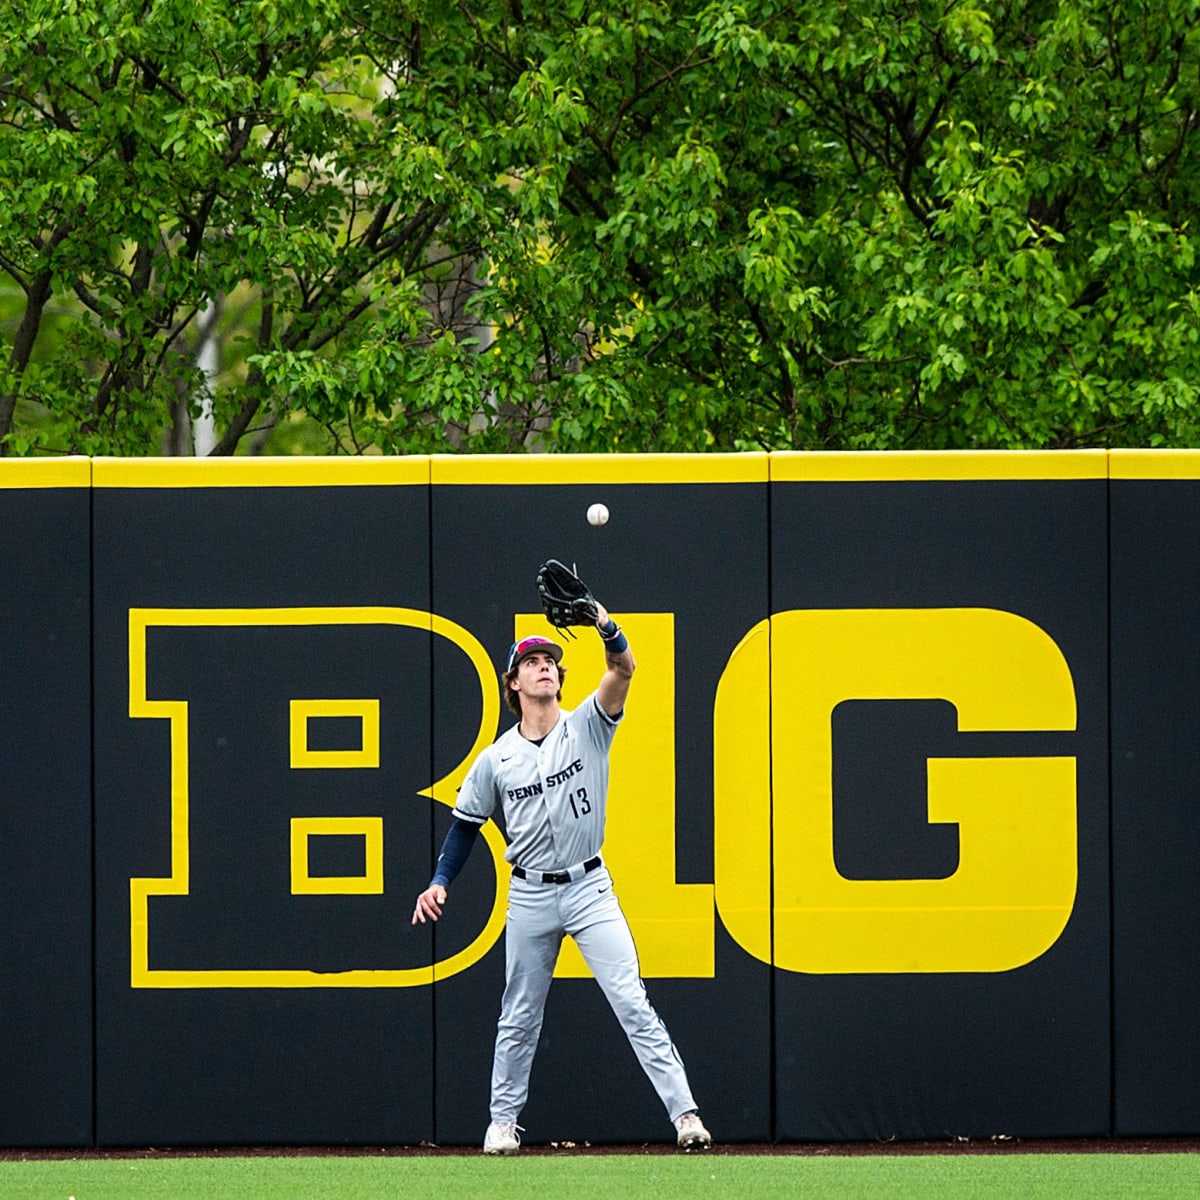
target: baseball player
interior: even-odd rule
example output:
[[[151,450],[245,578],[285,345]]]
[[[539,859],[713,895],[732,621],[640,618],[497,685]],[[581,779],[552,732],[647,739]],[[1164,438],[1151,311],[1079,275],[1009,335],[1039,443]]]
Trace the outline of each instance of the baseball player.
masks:
[[[505,857],[513,865],[506,925],[506,985],[497,1029],[491,1087],[490,1118],[483,1146],[484,1154],[514,1154],[520,1146],[518,1119],[524,1106],[548,990],[564,933],[574,938],[674,1124],[678,1145],[686,1150],[708,1148],[712,1138],[699,1117],[682,1062],[663,1023],[647,998],[630,929],[620,908],[600,852],[604,836],[610,747],[622,716],[635,665],[626,637],[598,603],[596,627],[605,644],[606,669],[596,690],[575,710],[561,709],[562,647],[537,635],[512,644],[502,682],[505,701],[520,720],[477,757],[460,790],[452,821],[428,888],[417,898],[412,923],[438,920],[446,903],[447,890],[466,860],[480,828],[501,804],[510,840]]]

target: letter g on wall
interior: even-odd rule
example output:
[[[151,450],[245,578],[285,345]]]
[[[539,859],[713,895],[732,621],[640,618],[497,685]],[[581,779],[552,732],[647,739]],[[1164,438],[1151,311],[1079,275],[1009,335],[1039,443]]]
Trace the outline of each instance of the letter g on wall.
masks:
[[[960,847],[958,870],[944,879],[850,880],[839,874],[834,861],[831,714],[845,700],[943,699],[956,706],[959,731],[1073,730],[1077,716],[1070,669],[1056,643],[1039,626],[1011,612],[974,608],[891,610],[792,610],[754,625],[733,652],[718,688],[714,715],[715,895],[723,924],[753,956],[787,970],[811,973],[992,972],[1012,969],[1036,959],[1058,940],[1072,912],[1077,884],[1076,774],[1074,757],[929,758],[928,813],[930,823],[957,823]]]

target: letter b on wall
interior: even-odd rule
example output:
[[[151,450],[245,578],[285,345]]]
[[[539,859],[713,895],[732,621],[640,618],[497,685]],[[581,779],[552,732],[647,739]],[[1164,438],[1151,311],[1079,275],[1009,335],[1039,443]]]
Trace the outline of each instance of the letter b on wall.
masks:
[[[939,879],[848,879],[834,862],[832,713],[842,701],[945,700],[957,710],[959,731],[1072,730],[1076,724],[1075,694],[1069,669],[1060,649],[1041,628],[1015,614],[989,609],[788,611],[756,626],[734,650],[717,695],[714,737],[716,773],[716,900],[725,925],[745,949],[787,970],[815,973],[1004,971],[1033,960],[1057,941],[1073,909],[1077,877],[1075,761],[1072,757],[950,757],[928,759],[928,821],[958,825],[958,867]],[[773,897],[764,893],[767,855],[773,868]],[[764,719],[768,681],[771,701],[770,727]]]

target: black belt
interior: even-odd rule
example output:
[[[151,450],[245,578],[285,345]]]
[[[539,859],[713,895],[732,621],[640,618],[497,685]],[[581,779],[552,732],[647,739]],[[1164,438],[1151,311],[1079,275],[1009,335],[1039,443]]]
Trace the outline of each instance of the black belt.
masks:
[[[545,872],[529,871],[515,864],[512,868],[512,874],[521,879],[537,881],[554,884],[564,884],[572,881],[569,871]],[[589,873],[601,866],[602,860],[600,856],[595,856],[582,864],[584,874]]]

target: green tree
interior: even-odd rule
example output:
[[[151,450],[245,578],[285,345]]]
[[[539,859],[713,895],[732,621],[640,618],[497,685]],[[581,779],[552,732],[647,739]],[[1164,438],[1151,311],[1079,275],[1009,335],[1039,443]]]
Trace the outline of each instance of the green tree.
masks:
[[[0,382],[0,433],[9,452],[156,453],[167,430],[212,412],[218,454],[243,449],[690,450],[1199,444],[1200,328],[1192,215],[1200,185],[1195,143],[1200,107],[1200,0],[973,3],[969,0],[686,0],[682,2],[466,0],[437,7],[392,0],[273,3],[37,0],[7,9],[0,41],[0,168],[11,192],[0,215],[0,265],[9,281]],[[215,375],[196,356],[215,313],[224,351]]]
[[[79,0],[3,4],[0,169],[8,185],[0,221],[0,261],[12,285],[14,318],[0,381],[0,431],[10,452],[42,446],[96,453],[153,453],[182,403],[195,417],[209,401],[218,431],[215,453],[231,453],[253,428],[298,411],[355,437],[355,423],[374,421],[376,398],[392,394],[396,377],[412,376],[412,354],[454,360],[456,310],[437,301],[472,265],[488,187],[474,187],[470,139],[458,120],[413,80],[419,29],[409,24],[375,43],[387,64],[365,57],[360,27],[342,4],[297,0],[281,3]],[[197,363],[201,319],[215,307],[230,319],[220,371],[211,379]],[[391,445],[420,444],[438,403],[432,391],[415,411],[387,411]]]
[[[633,4],[597,12],[575,6],[576,28],[516,51],[493,33],[488,43],[517,83],[522,62],[536,61],[543,92],[575,97],[574,121],[551,151],[558,188],[540,203],[551,232],[557,287],[574,286],[582,299],[561,314],[585,312],[609,348],[564,375],[549,404],[557,445],[676,449],[751,447],[853,448],[1187,444],[1197,441],[1198,328],[1193,213],[1200,180],[1196,155],[1200,45],[1196,4],[1021,3],[988,5],[905,0],[733,4],[718,0],[683,14],[678,5]],[[568,318],[547,341],[566,365],[580,334]],[[505,297],[513,312],[528,312],[530,293]]]

